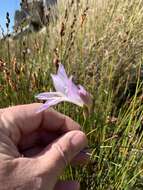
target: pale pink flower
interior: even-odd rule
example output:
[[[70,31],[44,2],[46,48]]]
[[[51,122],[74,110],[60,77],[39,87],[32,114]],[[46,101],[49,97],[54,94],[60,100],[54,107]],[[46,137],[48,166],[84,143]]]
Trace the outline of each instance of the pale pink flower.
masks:
[[[39,112],[43,111],[46,109],[59,103],[62,102],[67,101],[65,102],[70,102],[77,105],[81,107],[86,106],[89,108],[91,106],[92,102],[90,94],[85,90],[83,86],[79,85],[75,85],[73,81],[72,80],[72,76],[68,77],[62,64],[59,64],[59,66],[56,76],[55,74],[51,74],[56,92],[44,92],[37,95],[35,96],[40,100],[46,100],[46,101],[41,107],[38,111]]]

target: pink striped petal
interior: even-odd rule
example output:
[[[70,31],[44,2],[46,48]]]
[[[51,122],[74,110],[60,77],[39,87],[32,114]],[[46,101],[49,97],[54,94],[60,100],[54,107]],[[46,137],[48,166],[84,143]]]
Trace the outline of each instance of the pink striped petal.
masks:
[[[63,95],[59,92],[45,92],[41,93],[35,96],[37,99],[41,100],[45,100],[55,97],[60,97]]]
[[[62,97],[58,98],[53,98],[48,100],[38,109],[37,113],[39,113],[49,108],[50,107],[55,105],[65,100],[63,99],[65,98],[60,98]]]
[[[63,81],[64,82],[66,80],[68,80],[68,77],[65,70],[63,65],[60,63],[59,66],[57,73],[57,74]]]
[[[57,75],[55,75],[51,74],[52,80],[53,80],[54,86],[57,92],[62,92],[60,93],[66,94],[67,84],[65,83],[68,83],[64,81]]]
[[[57,75],[53,75],[53,74],[51,75],[53,80],[54,86],[56,90],[57,91],[62,93],[65,94],[67,93],[67,86],[68,80],[69,80],[63,65],[61,64],[59,64],[59,66],[58,70]]]
[[[79,90],[77,86],[73,83],[72,78],[71,76],[68,82],[68,98],[75,102],[78,102],[78,104],[82,105],[83,103],[82,99],[80,97],[78,92]]]
[[[79,89],[80,90],[78,90],[80,94],[82,94],[86,96],[87,95],[87,91],[85,89],[82,85],[78,85]]]
[[[90,94],[85,90],[83,86],[79,85],[79,95],[80,97],[83,101],[85,105],[90,106],[92,105],[92,99]]]

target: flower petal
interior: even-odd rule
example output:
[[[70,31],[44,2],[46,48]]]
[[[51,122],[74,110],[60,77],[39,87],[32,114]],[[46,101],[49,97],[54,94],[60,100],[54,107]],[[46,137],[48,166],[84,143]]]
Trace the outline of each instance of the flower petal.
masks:
[[[52,98],[48,100],[38,109],[37,113],[39,113],[49,108],[50,107],[55,105],[65,100],[63,96],[62,98],[60,97],[56,98]]]
[[[57,92],[62,92],[60,93],[66,94],[67,86],[67,82],[62,80],[58,75],[55,75],[51,74],[51,76],[53,80],[54,86]]]
[[[35,98],[36,98],[40,100],[48,100],[49,98],[60,97],[63,95],[59,92],[43,92],[45,93],[41,93],[35,96]]]
[[[92,98],[90,94],[85,90],[83,86],[79,85],[79,94],[81,99],[83,100],[84,104],[88,106],[88,107],[92,105]]]
[[[68,81],[68,97],[73,97],[71,96],[75,97],[73,96],[78,96],[78,88],[77,87],[72,80],[72,76],[71,76]]]
[[[63,81],[68,80],[68,77],[65,70],[63,65],[60,63],[59,66],[57,73],[57,74]]]
[[[85,89],[82,85],[78,85],[79,89],[79,93],[80,93],[86,96],[87,95],[87,91]]]
[[[77,86],[73,83],[72,78],[71,76],[68,82],[68,100],[69,98],[72,102],[76,102],[76,104],[82,106],[83,104],[83,102],[78,92],[79,90]]]

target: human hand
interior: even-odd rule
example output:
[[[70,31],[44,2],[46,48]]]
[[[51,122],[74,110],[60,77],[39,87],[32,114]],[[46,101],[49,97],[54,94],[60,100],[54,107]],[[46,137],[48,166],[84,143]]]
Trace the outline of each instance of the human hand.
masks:
[[[87,145],[87,141],[86,137],[84,133],[80,131],[80,126],[70,118],[57,112],[52,109],[36,114],[36,110],[39,108],[40,104],[30,104],[28,105],[24,105],[7,108],[0,110],[0,190],[68,190],[78,190],[79,186],[78,182],[74,181],[61,181],[57,178],[63,173],[67,163],[73,162],[76,163],[82,163],[87,160],[86,155],[80,153]]]

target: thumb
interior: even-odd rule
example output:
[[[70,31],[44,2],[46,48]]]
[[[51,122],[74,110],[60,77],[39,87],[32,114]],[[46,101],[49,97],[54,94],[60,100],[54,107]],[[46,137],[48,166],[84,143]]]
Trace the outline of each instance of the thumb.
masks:
[[[49,174],[51,170],[51,178],[57,180],[57,179],[61,174],[64,170],[68,163],[70,163],[73,158],[83,149],[87,146],[87,139],[84,133],[80,131],[76,130],[78,131],[71,131],[65,134],[61,137],[49,145],[39,157],[40,167],[43,173],[49,172],[47,173]]]

